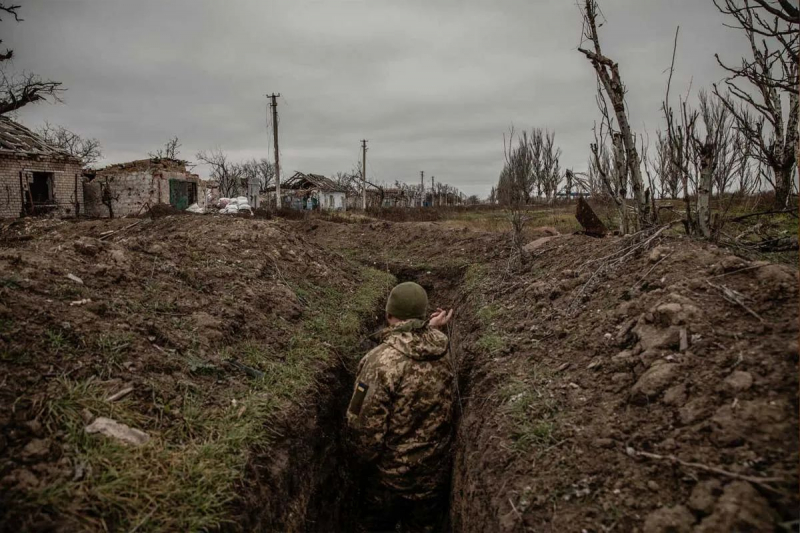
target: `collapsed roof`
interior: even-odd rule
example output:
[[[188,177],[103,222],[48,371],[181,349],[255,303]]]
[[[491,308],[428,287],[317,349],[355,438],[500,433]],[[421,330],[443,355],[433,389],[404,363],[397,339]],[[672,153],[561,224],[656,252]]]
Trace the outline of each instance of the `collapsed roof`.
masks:
[[[0,116],[0,154],[26,155],[29,156],[47,156],[73,160],[79,163],[79,160],[68,153],[56,147],[49,145],[41,137],[22,125],[4,116]]]
[[[301,172],[295,172],[295,174],[284,182],[281,186],[290,189],[301,189],[305,190],[314,189],[327,192],[345,192],[345,190],[339,186],[331,179],[321,175],[313,174],[305,174]]]

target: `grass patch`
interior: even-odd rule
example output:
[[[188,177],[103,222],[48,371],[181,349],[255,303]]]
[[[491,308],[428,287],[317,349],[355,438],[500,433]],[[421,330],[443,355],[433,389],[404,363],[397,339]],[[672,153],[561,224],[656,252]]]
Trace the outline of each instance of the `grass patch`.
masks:
[[[84,465],[86,475],[81,479],[65,479],[21,496],[24,502],[16,512],[24,512],[24,508],[53,511],[68,521],[74,530],[202,531],[228,527],[235,517],[230,514],[230,506],[238,497],[249,451],[270,444],[270,423],[290,401],[298,402],[314,390],[316,376],[323,362],[336,355],[352,358],[364,323],[371,318],[395,280],[392,275],[377,270],[362,269],[362,279],[354,293],[305,282],[301,289],[310,304],[286,351],[276,358],[254,339],[228,348],[227,352],[266,373],[263,379],[251,379],[246,393],[223,387],[188,386],[178,398],[161,399],[153,383],[152,404],[161,415],[145,415],[137,411],[135,401],[105,402],[106,391],[92,380],[83,381],[59,380],[49,392],[42,417],[49,431],[64,431],[73,453],[74,464]],[[122,446],[100,435],[86,435],[82,414],[87,410],[96,416],[105,416],[149,432],[152,440],[141,447]],[[117,333],[100,336],[93,345],[108,359],[117,359],[129,350],[131,339]],[[189,356],[186,363],[194,374],[215,373],[202,360]]]
[[[514,450],[525,452],[535,448],[541,448],[551,445],[557,441],[556,435],[558,427],[557,415],[559,410],[557,401],[546,394],[549,375],[543,373],[538,367],[534,367],[524,379],[515,378],[500,390],[500,396],[503,403],[502,411],[510,424],[510,435],[513,441]]]
[[[490,354],[494,354],[503,351],[506,347],[506,343],[503,337],[499,334],[490,332],[482,335],[476,343],[478,348]]]
[[[463,285],[466,291],[470,293],[478,289],[483,283],[487,277],[489,272],[488,266],[481,263],[473,263],[468,266],[463,278]]]
[[[502,310],[498,305],[494,304],[488,304],[483,306],[477,311],[476,315],[478,319],[482,322],[484,326],[488,327],[492,325],[492,322],[502,314]]]

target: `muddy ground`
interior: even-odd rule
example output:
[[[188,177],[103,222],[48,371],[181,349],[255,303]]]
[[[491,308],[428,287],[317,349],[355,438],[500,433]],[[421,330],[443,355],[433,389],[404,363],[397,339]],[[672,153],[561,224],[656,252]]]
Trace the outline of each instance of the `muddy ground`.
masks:
[[[340,428],[356,361],[372,344],[370,333],[379,325],[381,302],[394,281],[414,279],[430,289],[432,304],[456,307],[451,347],[459,368],[459,413],[449,517],[452,531],[778,531],[796,528],[798,501],[797,268],[745,260],[712,246],[664,234],[598,239],[538,228],[526,262],[512,261],[507,235],[453,228],[446,223],[293,221],[172,215],[155,219],[69,222],[25,221],[3,226],[0,235],[0,447],[1,529],[6,531],[175,530],[350,531],[354,528],[358,507],[357,475],[349,461]],[[148,433],[149,443],[133,447],[83,429],[98,417],[109,417]],[[113,394],[133,390],[115,401]]]

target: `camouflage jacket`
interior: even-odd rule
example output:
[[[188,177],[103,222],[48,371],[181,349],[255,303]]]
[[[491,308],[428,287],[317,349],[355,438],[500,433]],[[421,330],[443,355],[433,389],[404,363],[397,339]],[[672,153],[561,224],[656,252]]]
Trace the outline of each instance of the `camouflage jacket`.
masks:
[[[446,335],[418,320],[409,320],[384,331],[382,344],[369,352],[360,362],[353,395],[347,413],[351,442],[361,458],[377,467],[380,484],[411,499],[420,499],[430,496],[447,481],[449,470],[449,450],[451,435],[454,379]]]

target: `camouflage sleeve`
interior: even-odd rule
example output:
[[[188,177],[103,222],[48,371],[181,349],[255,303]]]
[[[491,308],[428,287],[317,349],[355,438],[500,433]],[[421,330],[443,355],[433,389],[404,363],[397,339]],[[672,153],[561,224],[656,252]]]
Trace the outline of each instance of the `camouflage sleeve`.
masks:
[[[364,460],[370,462],[379,457],[384,448],[384,442],[388,428],[391,411],[391,400],[392,386],[382,358],[383,352],[392,349],[382,346],[371,352],[363,359],[355,382],[354,391],[347,413],[347,420],[350,431],[350,440],[357,454]]]

